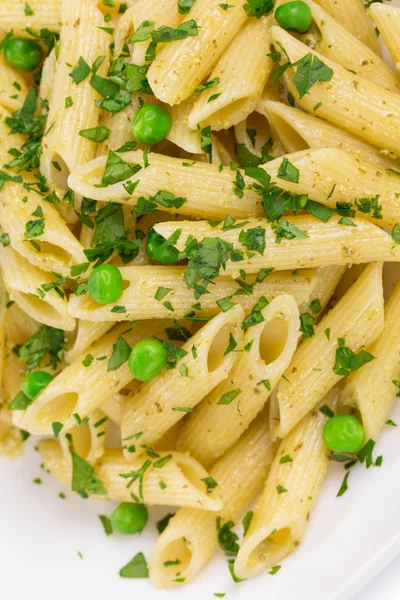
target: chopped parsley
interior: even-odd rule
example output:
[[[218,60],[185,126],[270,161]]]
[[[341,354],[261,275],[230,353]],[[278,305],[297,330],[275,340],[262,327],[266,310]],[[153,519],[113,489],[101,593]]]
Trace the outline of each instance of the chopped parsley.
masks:
[[[74,451],[72,451],[72,485],[71,487],[72,491],[76,491],[82,498],[88,498],[88,494],[106,495],[107,491],[102,482],[98,477],[92,465],[91,465]]]
[[[346,346],[345,338],[337,338],[338,347],[336,350],[335,362],[333,369],[336,374],[340,376],[346,376],[358,369],[375,358],[372,354],[364,350],[360,350],[356,355],[351,349]]]
[[[140,552],[134,556],[132,560],[127,563],[119,572],[120,577],[127,578],[148,578],[149,576],[148,568],[146,560],[143,553]]]
[[[19,360],[23,363],[26,363],[26,372],[28,373],[39,366],[43,358],[47,355],[49,355],[51,367],[56,368],[62,357],[66,348],[64,338],[64,331],[44,325],[20,347],[18,353]]]
[[[232,530],[235,525],[233,521],[230,521],[221,526],[221,517],[217,517],[216,526],[217,524],[218,540],[219,545],[227,557],[236,557],[239,550],[238,537]]]
[[[128,361],[131,351],[129,344],[121,337],[123,336],[118,336],[117,342],[113,346],[112,353],[108,363],[107,370],[109,372],[117,369],[123,364]]]

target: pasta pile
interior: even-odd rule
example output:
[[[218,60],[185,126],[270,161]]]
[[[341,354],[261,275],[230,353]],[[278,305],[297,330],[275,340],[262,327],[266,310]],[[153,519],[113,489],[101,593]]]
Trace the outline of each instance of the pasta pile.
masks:
[[[263,572],[277,573],[282,560],[298,547],[331,459],[345,463],[347,469],[339,497],[346,491],[351,466],[359,462],[380,467],[383,458],[371,454],[399,394],[400,282],[384,299],[383,280],[400,260],[400,77],[382,60],[376,25],[396,65],[400,69],[400,9],[374,2],[367,11],[361,0],[305,0],[297,4],[310,21],[300,32],[283,26],[276,9],[290,7],[280,0],[169,0],[2,0],[0,7],[0,389],[0,453],[19,457],[29,435],[41,436],[38,446],[46,470],[80,496],[128,503],[177,507],[177,513],[159,527],[160,535],[148,564],[141,552],[120,572],[125,577],[147,577],[158,588],[181,586],[195,577],[220,545],[235,583]],[[337,416],[358,417],[362,437],[359,449],[337,451],[327,443],[327,426]],[[242,540],[233,530],[243,520]]]

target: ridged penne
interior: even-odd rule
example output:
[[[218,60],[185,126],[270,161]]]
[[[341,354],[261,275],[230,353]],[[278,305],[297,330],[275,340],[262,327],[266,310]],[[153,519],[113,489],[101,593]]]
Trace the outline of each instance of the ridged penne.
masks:
[[[316,52],[312,51],[313,55],[318,57],[329,68],[334,72],[330,81],[316,83],[300,98],[293,80],[294,72],[293,68],[286,70],[283,76],[286,84],[300,106],[310,112],[319,104],[318,115],[322,118],[358,136],[365,141],[385,150],[392,151],[396,154],[400,154],[400,144],[397,134],[400,123],[400,104],[398,94],[382,89],[361,77],[350,73],[337,63],[332,62]],[[272,27],[272,38],[275,45],[281,44],[288,56],[292,64],[310,53],[310,48],[279,27]]]
[[[365,7],[362,0],[318,0],[318,4],[327,12],[346,28],[350,32],[368,46],[376,53],[380,52],[379,42],[375,31],[373,25],[367,15]]]
[[[31,263],[45,271],[49,271],[61,274],[63,276],[69,275],[71,266],[82,263],[86,261],[82,246],[72,233],[51,203],[45,201],[33,191],[27,192],[19,183],[6,183],[0,193],[0,227],[9,234],[12,247]],[[38,210],[42,217],[36,217],[37,220],[43,219],[42,223],[43,233],[31,238],[26,236],[26,227],[28,222],[36,220],[32,214]]]
[[[264,219],[249,219],[242,230],[246,231],[260,227],[265,230],[265,249],[263,254],[257,253],[238,262],[228,260],[223,274],[238,276],[241,268],[248,274],[258,273],[261,268],[273,268],[277,270],[287,270],[322,266],[356,264],[378,260],[399,262],[400,258],[400,246],[395,244],[390,234],[363,219],[355,218],[350,219],[356,226],[339,225],[339,217],[334,216],[326,223],[307,215],[288,217],[284,222],[286,227],[293,225],[301,232],[296,239],[279,239],[279,230],[275,229]],[[175,246],[182,251],[189,236],[201,241],[205,238],[218,238],[232,245],[235,250],[246,251],[246,247],[239,242],[240,228],[223,232],[221,224],[213,227],[206,221],[193,222],[181,221],[178,225],[182,232]],[[164,222],[155,225],[155,230],[167,239],[178,229],[176,222]]]
[[[3,56],[0,56],[0,106],[11,111],[16,111],[20,109],[28,92],[28,87],[25,80],[21,74],[10,67],[5,60]]]
[[[189,117],[188,124],[191,129],[196,130],[199,123],[201,127],[210,126],[212,130],[226,129],[244,120],[256,107],[273,66],[271,58],[267,56],[271,41],[269,32],[270,22],[266,16],[259,19],[249,19],[243,28],[235,37],[220,59],[210,75],[209,80],[218,80],[217,85],[202,92]]]
[[[279,564],[281,560],[293,552],[301,541],[306,529],[310,512],[328,468],[328,450],[322,438],[322,429],[327,417],[316,408],[303,419],[289,435],[281,442],[270,470],[263,492],[257,502],[251,522],[234,564],[235,574],[241,578],[247,578],[258,574]],[[332,393],[333,398],[326,398],[325,403],[329,405],[337,394]]]
[[[191,581],[211,558],[218,545],[218,533],[216,525],[216,517],[214,513],[184,508],[178,511],[158,539],[152,554],[149,568],[150,580],[156,588],[178,587],[183,582]],[[258,492],[267,475],[274,453],[274,447],[268,431],[267,419],[259,417],[236,443],[210,470],[210,475],[218,484],[217,488],[224,505],[220,515],[223,523],[240,518],[251,500]],[[168,561],[180,560],[178,567],[168,566]]]
[[[165,318],[173,317],[177,319],[183,318],[193,311],[193,305],[196,301],[192,290],[189,289],[184,279],[185,267],[151,266],[141,266],[137,267],[121,267],[120,271],[124,281],[128,283],[117,302],[103,306],[95,302],[89,294],[77,296],[71,294],[69,302],[69,314],[83,320],[83,323],[93,321],[110,323],[123,320]],[[215,279],[209,294],[204,295],[201,300],[201,308],[195,312],[197,316],[209,316],[217,314],[220,310],[217,301],[230,297],[233,303],[241,304],[246,314],[250,313],[253,306],[263,295],[269,299],[286,292],[292,294],[298,304],[309,301],[317,282],[315,272],[311,270],[302,270],[294,273],[273,272],[261,283],[255,282],[254,277],[246,279],[246,283],[254,286],[252,294],[242,294],[240,284],[228,277],[219,277]],[[124,313],[111,312],[115,305],[124,306]],[[157,299],[158,289],[167,293],[162,298]],[[165,301],[170,301],[173,311],[169,305],[165,306]]]
[[[47,122],[48,131],[43,140],[43,153],[41,159],[41,171],[51,183],[62,189],[66,189],[66,182],[69,172],[92,159],[96,156],[96,143],[79,135],[79,131],[99,126],[101,112],[93,103],[101,97],[90,84],[89,77],[77,84],[70,75],[82,57],[90,67],[99,56],[108,56],[109,35],[100,29],[104,24],[103,16],[91,0],[63,0],[61,14],[62,24],[60,38],[60,52],[58,57],[53,87],[59,92],[52,95]],[[100,67],[98,74],[103,76],[107,71],[107,58]],[[66,108],[66,98],[71,98],[73,104]],[[60,172],[54,165],[54,160],[62,167]]]
[[[51,287],[58,278],[32,265],[9,246],[0,249],[0,264],[4,282],[11,300],[16,302],[28,315],[37,321],[52,327],[57,327],[67,331],[72,331],[75,327],[75,319],[68,314],[68,304],[61,284]],[[58,288],[59,294],[54,287]]]
[[[7,152],[11,149],[14,148],[20,149],[25,141],[24,137],[18,133],[10,134],[10,129],[5,121],[7,117],[10,117],[10,112],[1,106],[0,107],[0,165],[8,164],[12,159],[11,155]]]
[[[196,88],[211,71],[214,65],[248,18],[243,8],[244,0],[231,0],[229,10],[225,10],[216,4],[215,0],[197,0],[190,12],[182,23],[194,20],[198,30],[198,35],[185,38],[164,46],[150,67],[148,73],[148,79],[151,87],[156,97],[166,103],[172,105],[178,104],[188,98]]]
[[[296,352],[290,365],[279,384],[277,398],[279,406],[279,416],[275,422],[276,426],[275,434],[283,439],[312,408],[316,406],[330,389],[343,377],[334,370],[336,353],[340,339],[345,340],[345,345],[355,353],[370,346],[382,334],[384,323],[384,315],[382,277],[382,263],[369,264],[355,283],[334,307],[315,328],[315,335],[304,340]]]
[[[77,414],[82,419],[101,406],[109,398],[125,386],[132,378],[127,362],[112,370],[107,369],[113,346],[117,343],[118,337],[122,335],[127,344],[132,345],[144,337],[154,335],[158,335],[164,330],[165,324],[155,321],[151,323],[146,322],[138,324],[132,329],[128,329],[127,325],[123,324],[117,329],[107,334],[87,350],[93,359],[89,361],[89,366],[83,365],[84,355],[79,356],[74,362],[63,369],[26,410],[23,421],[25,428],[33,433],[44,435],[52,434],[52,422],[61,422],[67,430],[76,423],[73,414]]]
[[[126,400],[123,420],[121,428],[122,437],[127,438],[141,432],[140,439],[143,444],[152,443],[160,439],[165,432],[189,412],[191,412],[200,401],[227,376],[237,357],[236,353],[227,351],[232,338],[239,347],[243,336],[240,326],[244,313],[241,305],[236,305],[226,312],[216,316],[180,348],[187,354],[179,359],[175,368],[165,370],[154,380],[142,385],[136,394]]]
[[[400,284],[398,283],[391,295],[385,307],[385,324],[382,335],[368,350],[376,357],[372,362],[362,367],[348,378],[342,394],[342,401],[357,408],[360,412],[365,433],[365,439],[377,440],[385,423],[389,416],[397,400],[399,390],[397,385],[400,373],[399,362],[400,344],[399,340],[400,336]]]
[[[149,166],[128,179],[134,182],[140,181],[130,196],[121,182],[103,188],[95,187],[101,180],[106,163],[106,157],[100,157],[90,162],[74,172],[69,178],[68,183],[72,190],[86,197],[105,202],[110,200],[135,205],[140,197],[154,196],[162,189],[187,200],[178,208],[161,205],[162,210],[199,217],[224,218],[228,215],[238,218],[255,215],[258,196],[254,190],[245,190],[243,197],[239,198],[234,191],[235,173],[226,168],[219,172],[219,166],[173,158],[152,152],[149,156]],[[143,165],[143,151],[123,153],[123,160],[130,164]],[[251,179],[245,178],[246,183],[250,183]]]
[[[395,63],[397,69],[400,70],[400,9],[394,6],[390,6],[382,4],[372,3],[369,8],[369,13],[377,27]]]
[[[0,4],[0,28],[8,31],[12,29],[24,29],[28,27],[36,29],[48,28],[50,31],[59,32],[61,24],[61,8],[62,0],[30,0],[29,4],[32,14],[26,14],[26,4],[25,0],[3,0]]]
[[[396,75],[375,51],[357,38],[354,29],[350,32],[341,24],[327,12],[311,0],[305,0],[312,12],[313,19],[319,30],[321,38],[317,41],[315,49],[329,59],[338,63],[348,70],[354,71],[357,75],[393,92],[400,92],[400,80]]]
[[[71,448],[90,464],[93,464],[103,456],[105,440],[109,424],[108,419],[101,410],[94,410],[88,417],[87,423],[79,423],[68,429],[62,428],[58,436],[61,448],[63,451],[63,462],[72,470],[72,465]]]
[[[297,346],[300,325],[299,312],[294,299],[288,295],[281,295],[273,300],[261,313],[263,321],[247,330],[244,336],[241,351],[227,379],[222,382],[208,394],[197,408],[196,414],[190,415],[183,427],[180,434],[177,448],[182,451],[188,451],[200,461],[204,466],[208,467],[236,442],[252,421],[262,409],[271,392],[289,365]]]
[[[82,354],[86,351],[89,346],[100,338],[112,328],[113,324],[112,322],[99,322],[87,321],[79,319],[76,324],[76,330],[73,341],[64,357],[67,363],[70,364]]]
[[[289,155],[285,158],[299,171],[297,184],[279,177],[279,170],[283,159],[279,158],[268,163],[264,168],[275,182],[284,189],[299,194],[308,194],[313,199],[332,208],[337,208],[337,203],[350,203],[349,207],[356,211],[359,216],[383,227],[392,227],[400,221],[399,177],[395,170],[379,167],[371,162],[366,162],[354,154],[335,148],[324,148],[316,150],[303,151]]]
[[[377,148],[362,141],[355,136],[318,118],[294,107],[289,106],[281,102],[273,101],[266,101],[264,107],[272,128],[276,132],[284,146],[287,153],[299,152],[308,148],[314,149],[335,148],[355,154],[363,161],[372,163],[384,168],[396,168],[396,162]]]
[[[144,500],[148,505],[187,506],[193,508],[202,508],[208,511],[216,511],[221,509],[221,502],[217,494],[207,493],[207,486],[203,481],[208,475],[207,471],[194,459],[184,454],[174,452],[168,453],[163,451],[153,463],[144,455],[136,456],[131,454],[128,461],[119,450],[106,450],[101,459],[94,465],[96,474],[101,481],[107,493],[103,495],[88,494],[97,499],[105,499],[123,502],[132,502],[132,494]],[[71,469],[65,462],[60,444],[54,440],[41,440],[38,444],[39,449],[45,468],[67,487],[71,487]],[[131,486],[129,478],[120,477],[132,473],[132,478],[135,473],[144,467],[149,461],[142,478],[137,477]],[[164,457],[165,464],[157,468],[157,460],[161,462]]]
[[[169,140],[184,150],[193,154],[201,154],[203,151],[201,147],[200,134],[196,127],[194,131],[189,128],[188,119],[198,99],[198,95],[194,94],[182,103],[172,106],[168,108],[172,121],[172,127],[167,139]]]

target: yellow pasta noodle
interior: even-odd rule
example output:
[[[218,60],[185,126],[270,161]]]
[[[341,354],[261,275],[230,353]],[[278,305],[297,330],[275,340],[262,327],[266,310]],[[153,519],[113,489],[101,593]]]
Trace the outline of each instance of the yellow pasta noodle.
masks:
[[[374,3],[370,5],[369,13],[380,32],[385,43],[396,65],[396,67],[399,71],[400,65],[400,35],[399,31],[400,23],[400,10],[398,7],[385,5],[379,5]]]
[[[46,28],[55,32],[59,32],[61,24],[61,8],[62,0],[30,0],[29,5],[32,14],[27,14],[25,0],[3,0],[0,4],[0,28],[5,30],[18,29],[24,29],[28,27],[35,29],[39,29]]]
[[[141,386],[136,394],[126,401],[121,431],[123,439],[141,432],[140,441],[145,444],[155,442],[172,426],[195,407],[203,398],[227,376],[236,359],[236,354],[232,352],[226,353],[232,337],[239,346],[242,338],[240,323],[243,317],[243,307],[236,305],[226,312],[216,316],[183,345],[182,349],[186,354],[179,359],[175,368],[163,371],[157,378]]]
[[[241,352],[227,379],[219,384],[202,402],[197,409],[196,414],[190,415],[179,436],[178,449],[188,451],[206,467],[210,465],[234,443],[262,409],[271,392],[288,366],[296,349],[300,329],[299,313],[294,299],[286,294],[276,297],[261,313],[264,321],[248,329],[244,336]]]
[[[276,423],[276,435],[282,438],[290,432],[299,422],[343,376],[336,372],[340,366],[334,371],[336,351],[340,346],[340,340],[344,340],[343,344],[356,354],[362,349],[368,348],[382,333],[384,322],[383,291],[382,284],[382,263],[376,263],[367,266],[355,283],[328,314],[321,321],[315,328],[315,335],[304,340],[296,352],[290,365],[279,384],[277,398],[279,406],[279,417]]]
[[[151,582],[158,588],[175,587],[194,578],[212,556],[218,545],[216,518],[214,513],[184,508],[178,511],[158,539],[152,554],[149,569]],[[240,518],[249,502],[258,492],[267,474],[273,457],[274,447],[268,431],[266,416],[257,419],[238,441],[210,470],[210,474],[218,484],[217,489],[225,505],[220,515],[223,523]],[[168,560],[173,561],[177,559],[181,561],[178,567],[168,566]],[[176,576],[178,570],[180,575]]]

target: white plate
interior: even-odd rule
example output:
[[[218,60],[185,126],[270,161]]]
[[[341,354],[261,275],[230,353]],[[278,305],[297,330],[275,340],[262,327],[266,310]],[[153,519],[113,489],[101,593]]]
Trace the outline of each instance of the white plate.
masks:
[[[153,590],[147,580],[120,579],[118,570],[141,550],[148,559],[156,537],[155,522],[168,511],[151,510],[152,521],[141,536],[105,536],[98,514],[110,514],[113,504],[98,501],[84,500],[68,491],[66,501],[57,496],[64,488],[40,468],[40,457],[31,444],[24,457],[13,462],[0,456],[0,596],[5,597],[4,592],[14,589],[11,600],[30,598],[42,600],[89,597],[98,600],[112,599],[127,593],[132,598],[142,598],[146,600],[181,599],[201,600],[212,599],[215,592],[226,593],[226,599],[317,600],[348,600],[367,583],[400,552],[400,429],[386,426],[375,454],[383,454],[383,467],[366,469],[363,465],[354,466],[349,478],[349,490],[340,498],[335,497],[345,473],[341,465],[332,465],[312,514],[307,534],[297,552],[283,562],[282,568],[275,576],[265,575],[240,584],[234,584],[227,569],[225,558],[219,553],[193,584],[169,592]],[[400,423],[400,406],[394,411],[393,419]],[[32,482],[37,476],[43,480],[42,486]]]

